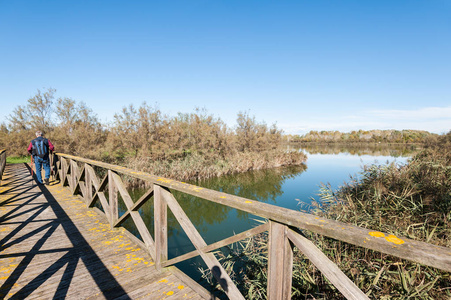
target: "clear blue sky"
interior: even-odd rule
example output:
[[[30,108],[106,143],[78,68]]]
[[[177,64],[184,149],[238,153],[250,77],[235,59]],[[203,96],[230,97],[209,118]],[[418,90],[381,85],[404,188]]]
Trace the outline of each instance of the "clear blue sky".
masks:
[[[204,108],[233,126],[238,112],[247,110],[259,120],[271,124],[275,122],[287,133],[304,133],[311,130],[397,129],[422,129],[443,134],[451,129],[451,0],[414,1],[232,1],[228,0],[138,1],[72,1],[0,0],[0,123],[18,105],[22,105],[40,89],[56,88],[58,97],[68,97],[84,102],[96,112],[102,121],[113,121],[113,115],[129,104],[139,105],[144,101],[153,106],[157,102],[162,112],[173,115],[179,112],[192,112],[195,107]]]

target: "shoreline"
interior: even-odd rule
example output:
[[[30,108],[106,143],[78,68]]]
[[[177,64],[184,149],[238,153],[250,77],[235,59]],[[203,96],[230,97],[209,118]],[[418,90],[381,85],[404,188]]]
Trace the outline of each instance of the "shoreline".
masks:
[[[124,165],[129,168],[180,181],[201,180],[226,175],[242,173],[254,170],[260,170],[281,167],[303,165],[307,160],[307,155],[297,151],[271,150],[259,152],[238,152],[225,157],[202,155],[198,153],[194,153],[188,156],[181,158],[169,160],[153,160],[144,157],[130,158],[125,161]],[[139,183],[133,181],[129,182],[130,187],[140,187]]]

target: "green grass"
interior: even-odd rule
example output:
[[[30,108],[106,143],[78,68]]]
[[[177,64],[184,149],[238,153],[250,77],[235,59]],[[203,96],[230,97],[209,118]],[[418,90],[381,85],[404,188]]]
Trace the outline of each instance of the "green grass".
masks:
[[[6,162],[9,164],[27,163],[29,163],[31,161],[30,156],[23,156],[19,157],[11,156],[6,158]]]

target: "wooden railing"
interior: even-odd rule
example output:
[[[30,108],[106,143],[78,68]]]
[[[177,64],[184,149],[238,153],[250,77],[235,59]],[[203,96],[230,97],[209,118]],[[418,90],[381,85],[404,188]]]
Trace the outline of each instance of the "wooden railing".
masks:
[[[3,174],[6,164],[6,149],[1,149],[0,152],[0,185],[1,183],[1,182]]]
[[[447,271],[451,271],[451,249],[350,225],[336,221],[224,193],[118,166],[64,154],[57,153],[58,159],[56,163],[57,174],[63,185],[68,185],[73,194],[80,194],[90,208],[96,204],[100,204],[112,227],[118,227],[128,219],[132,219],[148,251],[154,259],[157,268],[164,268],[198,255],[201,257],[230,299],[245,299],[212,252],[220,248],[265,231],[269,231],[268,258],[268,299],[291,299],[293,247],[296,247],[309,258],[312,262],[347,299],[369,299],[331,260],[330,260],[309,240],[300,233],[299,229],[307,230],[352,244],[423,264]],[[267,223],[208,246],[170,191],[175,190],[268,219]],[[195,251],[168,260],[167,210],[169,208],[195,247]],[[128,176],[148,182],[153,186],[136,202],[132,200],[119,174]],[[154,204],[154,240],[138,210],[153,197]],[[124,201],[127,210],[120,218],[118,214],[118,193]],[[93,166],[103,168],[106,175],[99,181],[94,170]],[[104,193],[108,189],[108,199]]]

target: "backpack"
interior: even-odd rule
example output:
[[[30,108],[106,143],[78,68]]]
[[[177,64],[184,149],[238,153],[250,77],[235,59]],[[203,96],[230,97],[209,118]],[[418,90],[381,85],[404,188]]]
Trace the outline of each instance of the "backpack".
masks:
[[[44,138],[37,138],[32,141],[33,149],[33,155],[43,158],[49,153],[49,147],[48,140]]]

